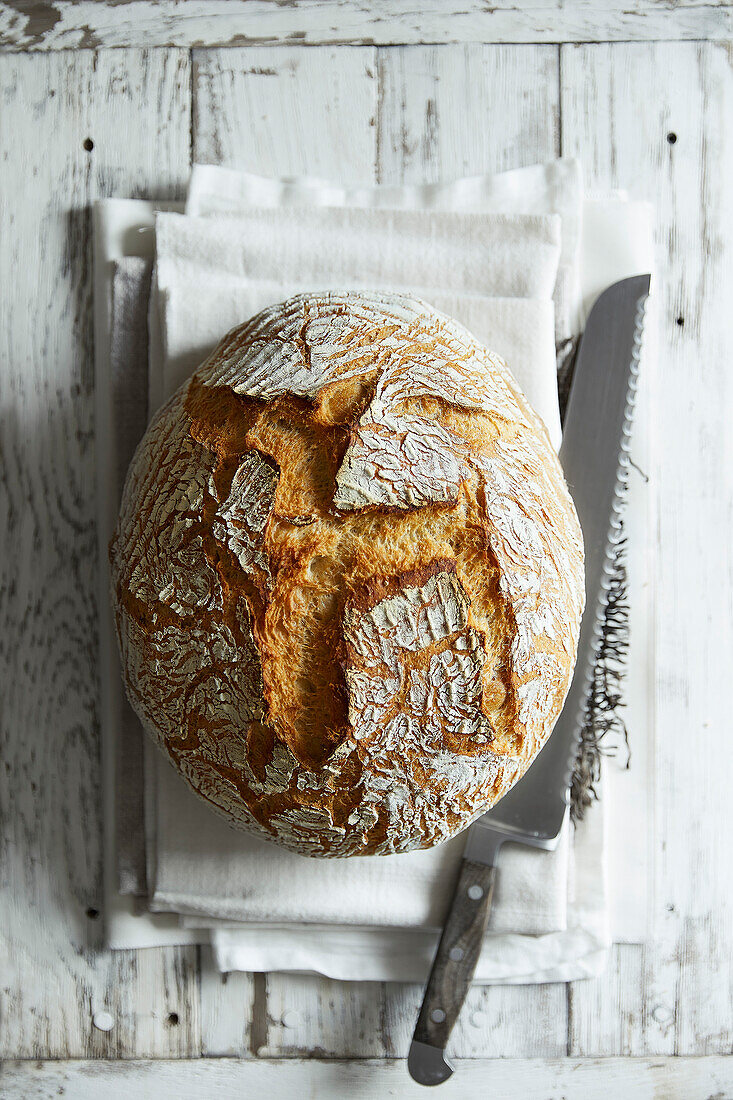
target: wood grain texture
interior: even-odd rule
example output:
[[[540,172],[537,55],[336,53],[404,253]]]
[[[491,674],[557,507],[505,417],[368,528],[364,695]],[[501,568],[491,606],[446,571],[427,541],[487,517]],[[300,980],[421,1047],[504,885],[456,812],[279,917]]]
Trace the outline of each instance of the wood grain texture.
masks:
[[[0,1],[0,46],[13,49],[51,50],[121,46],[208,46],[274,44],[410,44],[464,42],[558,42],[645,39],[721,39],[731,34],[733,23],[728,0],[675,0],[674,5],[647,0],[616,0],[602,4],[595,0],[576,0],[571,4],[550,0],[519,4],[511,0],[494,0],[489,6],[481,0],[446,3],[441,0],[424,0],[419,6],[409,0],[200,0],[58,0],[42,4],[27,0]]]
[[[655,741],[653,749],[655,866],[652,940],[643,953],[641,1041],[636,1026],[634,1042],[646,1053],[704,1054],[730,1051],[733,1038],[732,971],[733,889],[728,848],[733,824],[730,795],[733,761],[728,751],[729,708],[721,679],[733,665],[733,581],[728,544],[733,488],[733,459],[728,424],[733,397],[726,345],[727,318],[733,293],[732,247],[733,197],[728,183],[733,159],[730,119],[733,108],[733,76],[730,47],[710,44],[563,47],[563,150],[584,158],[591,187],[624,186],[655,203],[657,220],[659,351],[649,383],[653,419],[650,476],[653,495],[654,560],[659,596],[654,609],[655,687]]]
[[[493,46],[475,45],[379,49],[378,56],[379,94],[377,172],[380,184],[432,182],[522,166],[553,158],[559,152],[559,77],[557,48],[544,46]]]
[[[373,180],[376,137],[375,115],[377,91],[374,51],[371,47],[305,50],[293,47],[255,49],[198,50],[194,51],[194,107],[193,148],[195,161],[236,166],[265,175],[317,175],[347,183],[369,183]]]
[[[73,1062],[9,1063],[0,1070],[4,1100],[53,1100],[63,1094],[75,1100],[129,1100],[130,1096],[182,1100],[231,1100],[232,1096],[266,1097],[270,1100],[294,1100],[303,1096],[356,1100],[383,1100],[386,1095],[404,1100],[422,1100],[426,1090],[409,1079],[403,1061],[345,1061],[261,1060],[245,1062],[223,1059],[204,1059],[191,1062]],[[652,1100],[725,1100],[733,1094],[733,1059],[720,1057],[699,1058],[609,1059],[470,1059],[457,1062],[455,1075],[440,1088],[440,1096],[450,1100],[465,1100],[469,1097],[534,1098],[545,1100]]]
[[[591,1051],[593,1057],[638,1056],[644,1050],[643,1033],[643,962],[644,950],[641,944],[617,944],[612,948],[607,969],[597,978],[568,983],[568,1055],[581,1058]]]
[[[90,203],[110,193],[178,195],[188,166],[188,54],[122,51],[99,55],[88,52],[39,56],[0,56],[0,160],[3,182],[0,192],[0,296],[2,445],[0,587],[2,722],[3,891],[0,925],[3,946],[1,1051],[17,1056],[122,1055],[134,1050],[169,1056],[196,1041],[198,1018],[180,1010],[196,988],[196,951],[161,952],[141,960],[96,952],[101,930],[101,784],[98,731],[95,477],[92,371]],[[93,1027],[98,1011],[111,1012],[115,1024],[109,1032]],[[182,1023],[166,1030],[169,1012],[179,1011]]]
[[[496,868],[464,859],[461,864],[456,888],[426,986],[414,1033],[414,1041],[444,1050],[462,1007],[474,975],[490,913],[496,873]]]
[[[560,1057],[566,1053],[568,1029],[567,987],[561,983],[541,985],[511,986],[472,985],[446,1049],[451,1058],[481,1058]],[[384,987],[384,1005],[382,1015],[382,1033],[387,1057],[405,1057],[408,1052],[424,991],[424,986],[386,983]]]
[[[385,1031],[383,1002],[384,988],[381,983],[335,981],[314,975],[270,974],[267,978],[267,999],[268,1021],[267,1043],[259,1052],[264,1056],[337,1058],[350,1057],[369,1058],[390,1056],[390,1040]]]
[[[199,1016],[198,976],[199,964],[197,948],[166,947],[152,950],[111,952],[101,957],[107,962],[111,957],[111,972],[107,978],[104,1002],[92,1006],[92,1012],[108,1011],[115,1023],[108,1033],[93,1027],[94,1056],[108,1058],[125,1058],[129,1057],[164,1058],[190,1057],[192,1052],[199,1053],[201,1048],[201,1024]]]
[[[266,1026],[265,976],[240,973],[220,974],[215,967],[209,947],[201,947],[200,952],[200,979],[201,1053],[204,1057],[247,1057],[257,1054],[262,1041],[262,1033]]]

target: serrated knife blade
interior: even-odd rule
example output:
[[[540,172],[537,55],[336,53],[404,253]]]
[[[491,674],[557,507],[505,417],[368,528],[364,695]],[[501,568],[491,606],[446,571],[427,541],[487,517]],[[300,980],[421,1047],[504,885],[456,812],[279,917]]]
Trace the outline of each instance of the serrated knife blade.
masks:
[[[555,848],[568,810],[570,777],[578,749],[585,704],[599,641],[604,605],[620,531],[620,516],[629,466],[628,447],[637,384],[644,313],[651,276],[639,275],[614,284],[602,293],[591,310],[580,344],[566,414],[559,457],[578,513],[585,544],[586,603],[581,625],[575,671],[563,709],[551,736],[521,780],[487,813],[468,830],[466,847],[454,897],[433,964],[408,1057],[409,1072],[417,1082],[427,1085],[440,1084],[454,1072],[443,1051],[473,977],[489,915],[498,851],[506,840],[550,850]]]

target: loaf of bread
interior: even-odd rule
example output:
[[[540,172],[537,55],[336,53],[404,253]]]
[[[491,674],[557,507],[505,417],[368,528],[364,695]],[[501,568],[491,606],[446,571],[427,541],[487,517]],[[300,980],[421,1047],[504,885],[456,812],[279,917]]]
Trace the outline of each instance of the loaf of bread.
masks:
[[[373,293],[326,293],[300,296],[266,310],[228,335],[193,376],[156,415],[131,464],[111,551],[113,599],[125,684],[140,719],[193,789],[231,822],[306,855],[338,857],[399,852],[433,846],[465,828],[510,788],[543,745],[562,706],[573,669],[584,591],[582,539],[572,503],[547,434],[503,362],[455,322],[410,296]]]

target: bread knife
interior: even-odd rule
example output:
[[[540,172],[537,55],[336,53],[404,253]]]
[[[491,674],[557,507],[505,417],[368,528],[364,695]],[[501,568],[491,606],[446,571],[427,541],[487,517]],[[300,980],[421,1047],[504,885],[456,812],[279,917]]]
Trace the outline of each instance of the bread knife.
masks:
[[[629,465],[628,444],[637,383],[644,311],[651,276],[641,275],[616,283],[602,293],[591,310],[580,344],[566,414],[559,457],[578,513],[585,544],[586,604],[581,624],[576,665],[565,703],[552,734],[521,780],[493,808],[470,827],[453,898],[426,987],[408,1057],[411,1078],[424,1085],[439,1085],[454,1073],[444,1050],[473,978],[489,916],[499,850],[506,840],[550,851],[556,848],[569,805],[569,787],[599,640],[606,595],[620,532],[620,516]]]

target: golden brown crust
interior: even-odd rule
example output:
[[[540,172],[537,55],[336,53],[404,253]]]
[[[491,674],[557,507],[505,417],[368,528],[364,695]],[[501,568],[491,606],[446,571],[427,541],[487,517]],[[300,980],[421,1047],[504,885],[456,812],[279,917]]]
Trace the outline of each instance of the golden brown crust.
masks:
[[[543,427],[501,361],[454,322],[407,295],[327,294],[290,299],[234,330],[156,417],[132,462],[111,553],[113,597],[127,691],[143,722],[197,792],[228,819],[305,854],[331,856],[393,852],[434,845],[466,826],[509,788],[543,744],[561,707],[572,674],[583,596],[582,544],[574,510]]]

